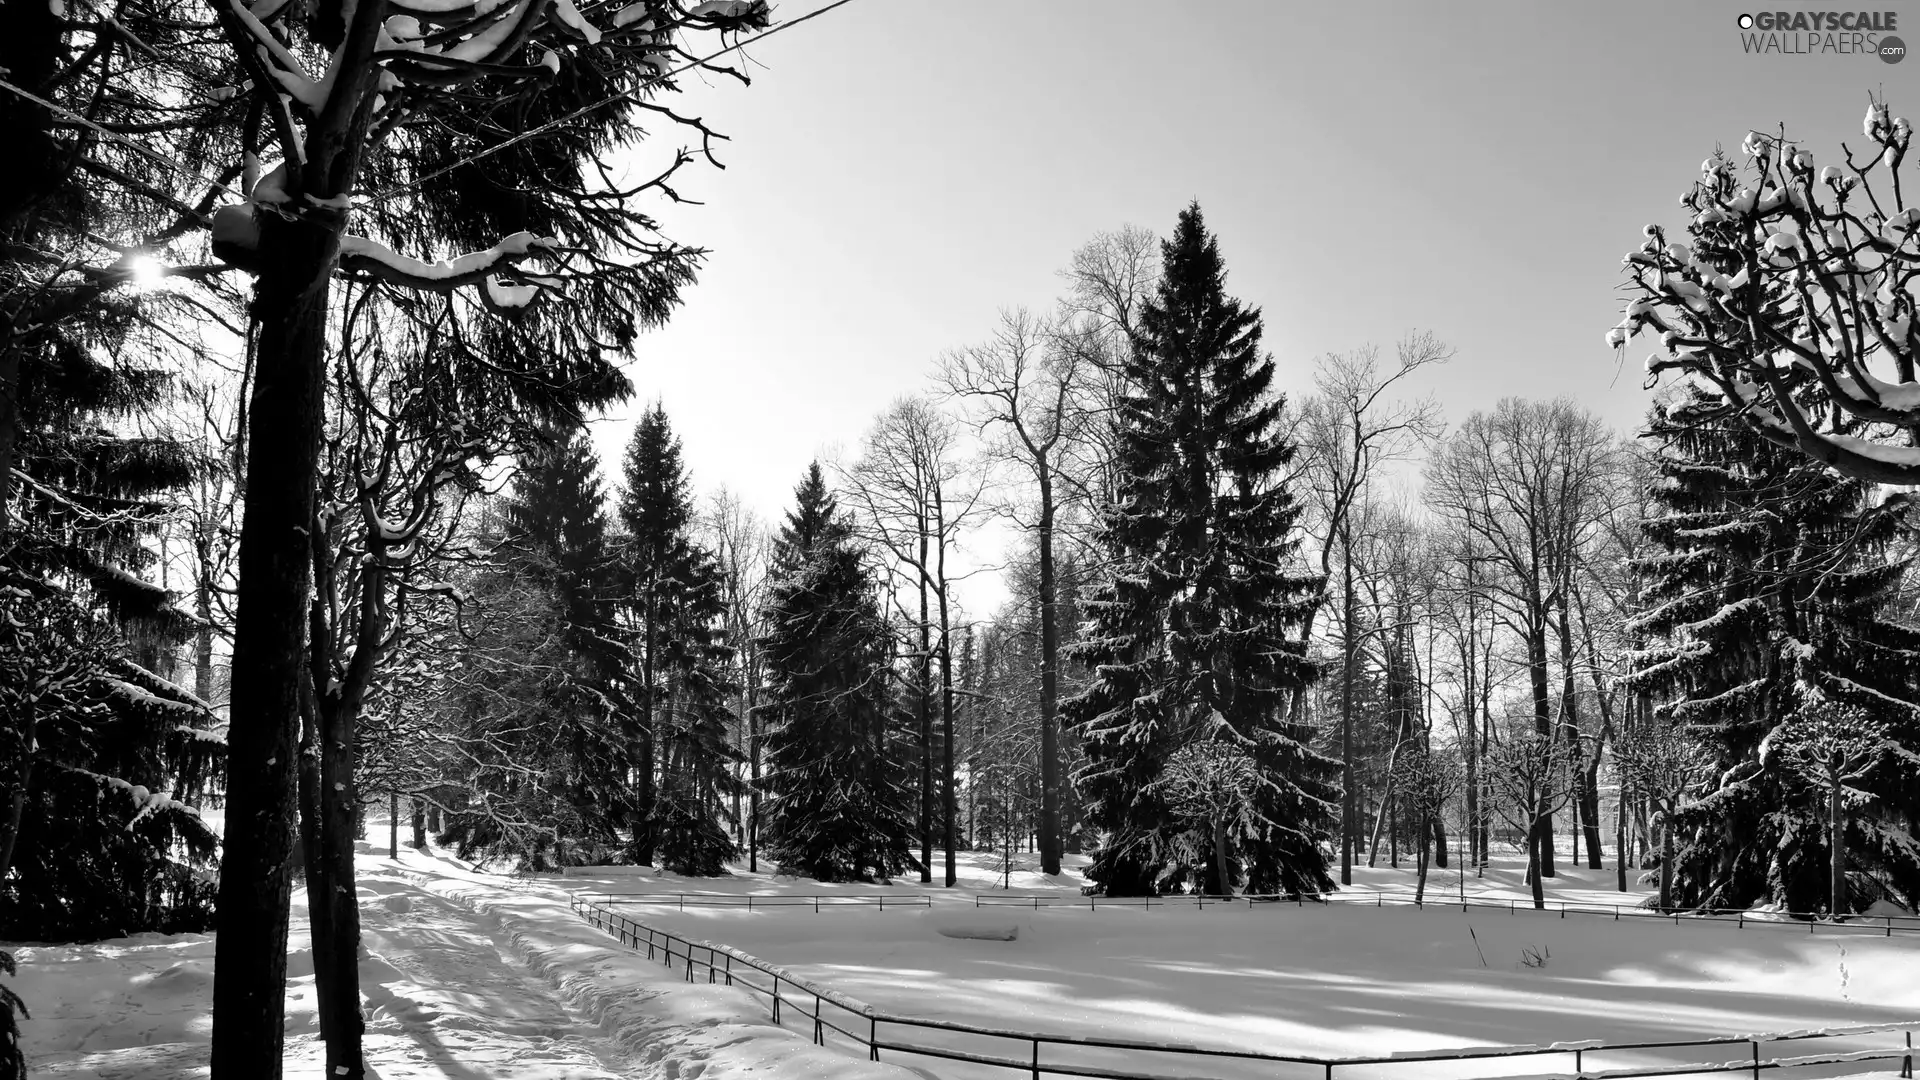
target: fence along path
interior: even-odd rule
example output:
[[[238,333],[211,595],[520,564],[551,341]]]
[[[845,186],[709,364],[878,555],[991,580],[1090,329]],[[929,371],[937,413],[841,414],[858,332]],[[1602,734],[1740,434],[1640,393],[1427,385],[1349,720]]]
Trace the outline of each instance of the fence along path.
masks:
[[[726,945],[688,939],[615,910],[618,904],[747,907],[740,895],[582,892],[570,896],[572,910],[625,945],[670,968],[679,963],[687,980],[740,986],[768,1000],[774,1023],[809,1027],[814,1043],[864,1051],[872,1061],[885,1054],[959,1062],[1032,1077],[1069,1076],[1108,1080],[1187,1080],[1207,1075],[1342,1080],[1432,1080],[1516,1074],[1480,1072],[1488,1062],[1519,1063],[1539,1060],[1553,1071],[1526,1074],[1525,1080],[1592,1080],[1744,1073],[1838,1065],[1846,1073],[1874,1063],[1899,1061],[1900,1077],[1913,1077],[1913,1038],[1920,1022],[1725,1036],[1704,1039],[1607,1043],[1600,1040],[1342,1057],[1254,1052],[1188,1045],[1043,1033],[910,1016],[880,1009]],[[881,907],[881,894],[753,898],[763,907]],[[929,896],[888,894],[883,902],[899,907],[931,907]],[[1737,1052],[1737,1058],[1670,1057],[1680,1051]],[[1161,901],[1235,902],[1247,897],[1161,897]],[[1203,1074],[1194,1070],[1209,1065],[1241,1065],[1241,1070]]]

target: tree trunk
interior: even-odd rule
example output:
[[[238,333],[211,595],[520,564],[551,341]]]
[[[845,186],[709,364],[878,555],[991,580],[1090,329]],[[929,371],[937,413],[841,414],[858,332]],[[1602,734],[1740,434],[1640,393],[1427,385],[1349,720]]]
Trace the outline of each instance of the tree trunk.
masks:
[[[1616,881],[1617,891],[1624,893],[1628,890],[1627,869],[1626,793],[1624,787],[1617,800],[1615,837],[1616,845]]]
[[[760,742],[756,697],[753,679],[748,682],[748,709],[749,739],[748,760],[752,781],[748,794],[747,844],[749,859],[749,872],[757,872],[758,841],[761,785]]]
[[[1538,827],[1537,822],[1544,819],[1546,815],[1537,815],[1536,820],[1536,827],[1530,830],[1527,838],[1528,864],[1528,877],[1534,909],[1544,909],[1544,889],[1542,867],[1542,855],[1543,851],[1542,830]]]
[[[1356,599],[1352,565],[1351,535],[1343,535],[1343,642],[1341,718],[1342,802],[1341,881],[1342,886],[1351,886],[1355,838],[1355,816],[1352,736],[1357,644],[1355,639]]]
[[[1039,564],[1038,568],[1041,635],[1040,717],[1042,800],[1041,829],[1042,836],[1041,873],[1052,876],[1061,873],[1061,770],[1058,725],[1058,668],[1059,638],[1054,551],[1054,507],[1050,475],[1043,465],[1040,475]]]
[[[397,859],[398,849],[399,814],[398,791],[392,791],[389,797],[389,859]]]
[[[933,819],[933,771],[931,701],[931,659],[929,583],[926,569],[929,544],[928,528],[923,508],[918,523],[919,530],[918,541],[919,546],[918,581],[920,616],[916,690],[921,766],[919,826],[921,842],[921,858],[920,879],[922,883],[932,883]]]
[[[196,696],[203,702],[211,703],[213,696],[213,642],[214,636],[212,602],[213,590],[211,556],[207,541],[198,539],[196,551],[197,559],[195,590],[195,612],[196,618],[194,683]]]
[[[1551,717],[1546,640],[1547,607],[1544,601],[1537,601],[1530,612],[1527,636],[1528,662],[1533,701],[1536,733],[1550,739],[1553,734]],[[1539,875],[1547,877],[1555,876],[1551,809],[1552,797],[1549,780],[1543,788],[1539,805],[1543,810],[1535,820],[1532,832],[1539,849],[1537,862]]]
[[[1670,810],[1661,812],[1658,822],[1661,846],[1661,859],[1658,900],[1659,909],[1664,912],[1672,910],[1672,896],[1674,851],[1675,847]]]
[[[945,573],[945,561],[948,539],[942,486],[937,478],[932,488],[936,550],[937,593],[940,634],[939,658],[940,662],[943,754],[942,799],[944,848],[944,887],[953,888],[957,884],[956,847],[956,813],[957,801],[954,734],[954,707],[949,590],[950,586]]]
[[[1233,894],[1229,873],[1227,829],[1225,819],[1214,821],[1212,829],[1214,871],[1211,884],[1214,895],[1228,896]]]
[[[1431,831],[1428,827],[1427,815],[1423,811],[1421,815],[1421,826],[1418,832],[1421,838],[1417,848],[1416,858],[1417,875],[1415,901],[1417,906],[1423,906],[1429,866],[1427,842]]]
[[[287,870],[294,828],[295,735],[311,569],[310,551],[323,401],[324,336],[331,270],[338,247],[338,226],[262,214],[260,251],[265,261],[256,284],[252,313],[258,332],[240,552],[227,768],[226,823],[219,880],[211,1056],[212,1080],[279,1080],[282,1074],[289,881]]]
[[[411,837],[410,846],[419,850],[425,850],[427,843],[425,834],[426,812],[424,801],[416,795],[410,798],[410,817]]]
[[[636,746],[635,806],[631,821],[632,857],[637,864],[651,866],[654,861],[654,814],[657,795],[655,776],[657,717],[657,665],[658,571],[656,567],[650,572],[645,603],[644,653],[642,665],[643,719]]]
[[[1831,839],[1830,896],[1830,914],[1835,919],[1850,913],[1846,877],[1846,845],[1842,779],[1837,770],[1830,769],[1831,774],[1829,790],[1828,813]]]
[[[1431,825],[1434,867],[1445,871],[1448,867],[1447,839],[1443,815],[1433,813]]]
[[[360,811],[355,774],[357,702],[332,693],[320,699],[319,803],[321,849],[317,855],[310,853],[310,861],[326,865],[326,887],[318,892],[309,887],[309,911],[325,910],[329,932],[324,943],[316,932],[313,949],[317,1005],[325,1034],[327,1076],[358,1080],[364,1075],[358,960],[360,935],[353,847]],[[377,581],[365,587],[378,588]]]
[[[331,954],[332,930],[332,907],[313,899],[332,893],[331,864],[322,857],[324,824],[320,792],[321,778],[318,722],[310,705],[303,704],[298,776],[299,824],[299,859],[309,899],[310,952],[316,959],[316,992],[323,992],[321,984],[331,988],[332,971],[321,973],[318,957]],[[333,1013],[321,1010],[317,1015],[321,1036],[324,1041],[330,1033]]]

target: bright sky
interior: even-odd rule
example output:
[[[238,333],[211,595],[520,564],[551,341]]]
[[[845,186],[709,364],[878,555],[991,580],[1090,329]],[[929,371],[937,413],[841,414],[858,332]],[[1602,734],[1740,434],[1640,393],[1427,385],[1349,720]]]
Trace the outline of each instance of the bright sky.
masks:
[[[1646,406],[1639,347],[1620,366],[1602,338],[1618,317],[1619,261],[1649,221],[1678,225],[1678,199],[1716,143],[1736,152],[1747,129],[1782,124],[1824,163],[1859,136],[1869,91],[1887,94],[1895,114],[1920,113],[1920,59],[1888,66],[1873,55],[1745,55],[1734,3],[1246,2],[856,0],[753,48],[755,85],[691,84],[678,104],[733,137],[720,153],[728,169],[685,174],[682,192],[707,204],[663,213],[674,238],[714,249],[700,280],[668,327],[643,337],[630,372],[642,404],[662,398],[701,492],[725,483],[776,522],[808,460],[837,446],[853,449],[875,414],[898,396],[922,390],[941,351],[986,338],[1001,307],[1050,305],[1069,254],[1096,233],[1130,222],[1166,235],[1186,202],[1197,197],[1222,246],[1232,293],[1261,307],[1283,387],[1305,391],[1314,357],[1430,328],[1459,354],[1417,389],[1435,393],[1453,422],[1506,396],[1571,396],[1622,429],[1636,426]],[[596,428],[610,478],[632,424],[619,414]],[[963,595],[982,614],[998,600],[997,586],[981,580]],[[775,17],[792,20],[826,0],[785,0]],[[1899,29],[1920,44],[1920,7],[1906,7]]]

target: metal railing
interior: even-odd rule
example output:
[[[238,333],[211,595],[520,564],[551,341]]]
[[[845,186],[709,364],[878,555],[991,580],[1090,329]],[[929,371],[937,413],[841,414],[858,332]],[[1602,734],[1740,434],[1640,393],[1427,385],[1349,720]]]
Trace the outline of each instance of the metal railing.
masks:
[[[789,894],[767,895],[738,894],[638,893],[622,893],[603,890],[581,890],[573,895],[600,897],[597,902],[609,905],[628,903],[637,904],[673,905],[681,910],[691,907],[722,907],[751,909],[779,907],[811,907],[817,912],[823,907],[872,907],[883,911],[890,905],[896,908],[931,907],[931,897],[923,894],[835,894],[807,895]]]
[[[1297,894],[1179,894],[1144,897],[1118,897],[996,893],[975,894],[975,906],[1056,907],[1176,907],[1279,904],[1302,906],[1307,902],[1470,910],[1540,911],[1557,912],[1563,920],[1568,914],[1608,916],[1615,920],[1648,919],[1667,921],[1726,922],[1743,929],[1746,925],[1795,926],[1805,923],[1810,933],[1822,927],[1835,930],[1870,931],[1890,937],[1895,933],[1920,933],[1920,916],[1889,916],[1849,915],[1837,921],[1817,912],[1754,912],[1742,909],[1697,909],[1664,912],[1635,905],[1608,905],[1549,900],[1539,909],[1530,900],[1512,899],[1506,901],[1441,899],[1430,896],[1418,901],[1410,894],[1380,891],[1341,890],[1337,892]]]
[[[1272,1065],[1295,1066],[1300,1077],[1407,1076],[1406,1066],[1546,1057],[1570,1059],[1573,1071],[1533,1074],[1528,1080],[1595,1080],[1749,1072],[1756,1078],[1764,1071],[1812,1066],[1900,1060],[1902,1077],[1913,1077],[1913,1035],[1920,1022],[1680,1040],[1609,1043],[1598,1040],[1459,1051],[1422,1051],[1379,1056],[1326,1057],[1307,1054],[1280,1054],[1188,1045],[1031,1032],[910,1016],[882,1010],[728,946],[683,938],[577,894],[569,900],[575,912],[622,943],[671,968],[677,960],[691,983],[704,968],[707,982],[743,987],[768,999],[775,1024],[799,1021],[811,1030],[812,1042],[825,1046],[832,1037],[866,1050],[869,1060],[880,1061],[882,1052],[968,1063],[1024,1073],[1035,1080],[1043,1076],[1072,1076],[1106,1080],[1164,1080],[1168,1077],[1198,1077],[1193,1070],[1203,1060],[1262,1065],[1262,1075],[1273,1076]],[[1880,1045],[1794,1055],[1762,1054],[1763,1046],[1895,1036]],[[1744,1047],[1747,1053],[1735,1061],[1646,1061],[1649,1055],[1716,1047]],[[1610,1068],[1588,1068],[1595,1057],[1642,1058]],[[951,1045],[909,1040],[914,1032],[941,1034]],[[1138,1067],[1171,1058],[1167,1071],[1143,1071]]]

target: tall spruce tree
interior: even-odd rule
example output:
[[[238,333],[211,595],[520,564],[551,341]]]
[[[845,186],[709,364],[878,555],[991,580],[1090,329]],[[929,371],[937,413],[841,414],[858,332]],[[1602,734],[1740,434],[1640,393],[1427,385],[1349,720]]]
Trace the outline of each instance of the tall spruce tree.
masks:
[[[201,930],[211,924],[213,894],[205,879],[218,841],[193,807],[213,793],[225,747],[208,704],[153,670],[191,627],[172,594],[139,576],[156,561],[146,544],[169,509],[166,498],[193,475],[194,461],[179,442],[129,433],[132,421],[158,407],[170,384],[167,374],[120,355],[130,314],[104,312],[87,332],[55,335],[45,348],[20,352],[13,494],[0,507],[0,924],[12,937],[57,940],[114,936],[150,930]]]
[[[899,762],[889,754],[889,631],[875,597],[876,583],[848,523],[840,515],[816,461],[796,490],[796,502],[777,538],[763,617],[767,629],[761,641],[766,682],[760,710],[766,762],[765,841],[769,856],[785,871],[828,881],[891,877],[916,864],[909,849],[913,830],[911,802]]]
[[[726,874],[725,864],[738,852],[727,826],[733,823],[730,799],[742,786],[734,765],[743,757],[730,741],[735,720],[731,705],[736,689],[732,677],[733,650],[721,640],[720,629],[725,612],[720,570],[712,555],[696,547],[688,550],[676,575],[677,584],[660,611],[668,633],[661,645],[660,679],[665,699],[659,712],[656,736],[661,768],[652,817],[660,867],[689,877]]]
[[[520,455],[513,498],[506,503],[501,568],[481,575],[472,589],[481,625],[448,696],[458,714],[452,735],[467,766],[460,780],[474,798],[450,814],[441,838],[465,858],[498,859],[538,871],[572,863],[603,861],[621,848],[620,831],[633,815],[628,738],[634,708],[625,684],[628,653],[616,617],[616,582],[594,452],[584,430],[553,429],[548,444]]]
[[[1087,602],[1091,618],[1076,654],[1098,674],[1062,711],[1084,738],[1087,759],[1077,776],[1093,826],[1105,832],[1087,873],[1110,895],[1151,894],[1178,884],[1224,890],[1238,879],[1257,892],[1320,890],[1330,885],[1322,845],[1334,820],[1336,763],[1310,748],[1311,729],[1289,721],[1289,697],[1316,675],[1298,633],[1318,581],[1292,570],[1296,506],[1283,477],[1295,450],[1279,426],[1283,399],[1271,393],[1273,361],[1261,351],[1260,313],[1225,294],[1223,260],[1196,203],[1181,213],[1173,239],[1162,244],[1162,279],[1142,314],[1117,423],[1118,499],[1104,510],[1099,536],[1111,566]],[[1244,828],[1230,838],[1228,865],[1219,865],[1213,842],[1174,813],[1163,786],[1162,766],[1176,750],[1200,740],[1220,740],[1254,759],[1256,775]]]
[[[666,672],[660,657],[669,640],[668,623],[691,556],[688,537],[693,518],[692,504],[679,443],[659,402],[641,416],[623,461],[624,487],[617,510],[626,534],[621,538],[621,556],[629,609],[635,624],[640,666],[638,688],[642,719],[633,735],[637,767],[631,853],[634,862],[651,865],[654,857],[653,817],[658,759],[656,733],[661,724],[662,682]]]
[[[1920,747],[1920,631],[1888,620],[1884,611],[1908,566],[1887,554],[1910,504],[1904,495],[1877,501],[1872,488],[1758,436],[1715,396],[1697,389],[1651,413],[1649,433],[1661,446],[1651,496],[1661,512],[1642,526],[1659,552],[1636,566],[1646,581],[1642,611],[1629,627],[1657,640],[1635,656],[1632,685],[1667,700],[1655,710],[1655,722],[1675,726],[1711,758],[1714,779],[1673,814],[1677,846],[1672,873],[1673,904],[1693,908],[1743,908],[1766,901],[1804,912],[1827,908],[1829,855],[1823,798],[1766,748],[1806,704],[1808,692],[1864,708],[1908,752]],[[1920,788],[1911,760],[1893,755],[1857,786],[1876,797],[1848,826],[1847,845],[1856,870],[1892,883],[1910,905],[1920,898],[1920,852],[1908,830],[1920,808]]]

